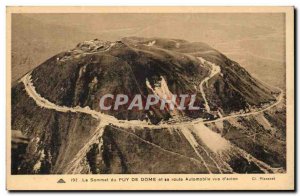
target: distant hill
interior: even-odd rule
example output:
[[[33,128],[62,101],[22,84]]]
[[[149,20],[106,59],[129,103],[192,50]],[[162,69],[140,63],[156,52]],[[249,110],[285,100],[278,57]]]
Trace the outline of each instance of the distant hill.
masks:
[[[12,82],[14,82],[18,79],[24,74],[30,70],[34,68],[46,60],[50,56],[52,56],[60,52],[68,49],[74,46],[74,44],[85,40],[94,38],[96,36],[87,32],[82,32],[76,28],[68,27],[59,24],[59,20],[56,24],[45,24],[39,21],[32,18],[27,17],[21,14],[13,14],[12,17],[12,68]]]

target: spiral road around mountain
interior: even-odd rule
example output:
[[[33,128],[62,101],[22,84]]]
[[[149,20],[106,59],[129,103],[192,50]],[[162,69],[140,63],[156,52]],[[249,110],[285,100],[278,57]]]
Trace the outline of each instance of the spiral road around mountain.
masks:
[[[81,106],[72,107],[60,106],[53,103],[43,97],[36,91],[31,78],[31,73],[27,73],[20,81],[24,84],[27,93],[35,102],[39,106],[43,108],[54,110],[60,112],[66,112],[81,113],[88,114],[100,121],[99,122],[88,143],[85,144],[70,163],[66,172],[67,173],[76,173],[78,169],[77,167],[82,159],[88,151],[91,145],[97,141],[102,135],[104,131],[105,126],[109,125],[113,125],[117,127],[124,128],[134,127],[161,128],[179,128],[183,126],[195,126],[200,123],[204,125],[208,123],[217,122],[227,120],[231,118],[242,117],[259,114],[276,106],[282,101],[283,97],[283,90],[276,87],[273,88],[280,90],[280,94],[277,98],[277,101],[265,108],[262,108],[256,111],[252,111],[247,113],[238,114],[234,114],[218,118],[218,119],[204,121],[202,118],[196,119],[186,122],[176,122],[172,124],[161,123],[156,125],[154,124],[150,124],[146,121],[134,120],[120,120],[112,116],[93,110],[88,107],[79,107]],[[200,84],[200,89],[203,97],[205,101],[206,109],[209,113],[210,109],[203,89],[203,85],[210,79],[220,72],[220,67],[210,62],[203,59],[199,59],[199,60],[207,63],[211,69],[210,73]],[[261,167],[262,171],[267,173],[276,170],[276,169],[258,160],[246,152],[236,147],[234,148],[240,153],[244,155]]]

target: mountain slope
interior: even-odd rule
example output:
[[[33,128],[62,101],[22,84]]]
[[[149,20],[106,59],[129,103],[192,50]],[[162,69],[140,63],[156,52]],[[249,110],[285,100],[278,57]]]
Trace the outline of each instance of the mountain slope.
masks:
[[[20,151],[16,157],[23,157],[12,173],[233,173],[266,173],[281,172],[285,170],[285,107],[280,90],[266,85],[255,79],[240,65],[204,43],[190,43],[184,40],[153,38],[128,37],[116,42],[93,40],[80,43],[73,49],[56,55],[46,61],[26,75],[12,89],[12,128],[20,131],[32,140],[26,148],[26,152]],[[118,110],[99,110],[99,98],[106,94],[125,94],[131,96],[140,93],[143,97],[160,92],[168,92],[172,94],[196,94],[195,104],[202,109],[194,111],[184,110],[183,111],[159,110],[159,106],[155,105],[148,110],[128,110],[125,105]]]

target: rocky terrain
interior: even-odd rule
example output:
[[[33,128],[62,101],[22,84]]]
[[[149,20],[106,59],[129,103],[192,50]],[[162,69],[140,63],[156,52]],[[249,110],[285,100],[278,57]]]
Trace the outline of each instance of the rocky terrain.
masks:
[[[285,99],[282,90],[266,84],[254,78],[242,67],[205,43],[191,43],[184,40],[155,38],[127,37],[115,42],[103,41],[96,39],[80,43],[73,49],[55,55],[22,77],[12,88],[12,129],[21,133],[29,141],[12,149],[12,174],[40,174],[91,173],[95,174],[108,173],[271,173],[286,172],[285,116]],[[172,94],[196,94],[196,104],[200,107],[200,111],[178,111],[160,110],[155,106],[147,110],[126,110],[125,106],[118,110],[99,111],[99,98],[106,94],[124,94],[132,96],[139,93],[143,96],[160,92],[168,92]]]

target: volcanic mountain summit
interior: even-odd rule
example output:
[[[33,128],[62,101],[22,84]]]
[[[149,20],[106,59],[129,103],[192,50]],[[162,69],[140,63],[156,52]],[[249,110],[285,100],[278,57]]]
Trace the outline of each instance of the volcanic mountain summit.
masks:
[[[285,172],[286,163],[285,124],[285,102],[282,90],[266,84],[252,77],[244,68],[221,53],[204,43],[174,39],[127,37],[115,42],[96,40],[80,42],[74,49],[55,55],[21,78],[12,89],[12,128],[28,138],[29,143],[13,147],[12,174],[34,174],[91,173],[95,174],[110,173],[272,173]],[[160,96],[164,93],[169,95],[196,94],[195,104],[201,109],[191,111],[161,110],[156,105],[147,110],[128,110],[125,105],[116,110],[103,111],[99,109],[99,98],[107,94],[124,94],[130,97],[139,94],[143,97],[153,94]]]

